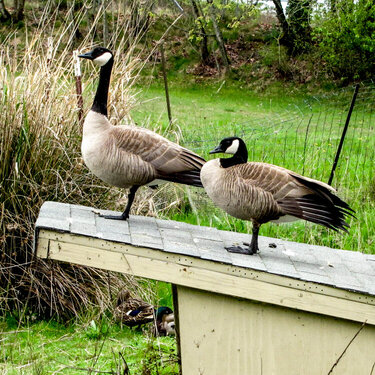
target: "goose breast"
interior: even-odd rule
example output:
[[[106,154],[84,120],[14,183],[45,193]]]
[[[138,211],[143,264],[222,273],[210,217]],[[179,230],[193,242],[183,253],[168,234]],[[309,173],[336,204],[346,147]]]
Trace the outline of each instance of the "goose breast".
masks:
[[[120,132],[126,134],[126,126],[116,127],[111,125],[105,116],[93,114],[95,116],[88,116],[85,122],[81,147],[82,155],[85,163],[92,173],[108,184],[119,187],[126,188],[136,185],[143,185],[155,179],[156,173],[152,165],[142,159],[142,155],[133,152],[119,145],[118,134],[116,128],[121,128]]]
[[[215,159],[208,162],[202,167],[201,174],[202,183],[207,193],[216,205],[232,216],[240,219],[247,220],[254,219],[261,223],[271,220],[276,220],[283,214],[274,197],[278,190],[282,184],[280,181],[271,181],[272,179],[269,171],[265,169],[262,163],[251,163],[239,164],[232,167],[222,168],[220,164],[220,159]]]

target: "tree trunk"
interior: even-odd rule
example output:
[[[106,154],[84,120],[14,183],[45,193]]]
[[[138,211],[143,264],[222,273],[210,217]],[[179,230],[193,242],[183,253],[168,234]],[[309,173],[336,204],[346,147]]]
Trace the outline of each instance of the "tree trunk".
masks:
[[[6,8],[4,2],[4,0],[0,0],[0,22],[5,22],[9,20],[10,20],[11,16],[10,14]]]
[[[288,0],[287,13],[288,19],[285,15],[281,4],[281,0],[273,0],[276,10],[276,14],[282,31],[282,35],[280,39],[280,43],[287,47],[290,55],[296,54],[305,51],[309,47],[311,40],[311,28],[310,24],[311,0]]]
[[[199,24],[200,33],[202,38],[200,44],[200,50],[201,60],[204,65],[207,65],[209,60],[208,41],[207,33],[206,32],[202,21],[200,12],[197,4],[195,0],[191,0],[193,8],[194,15],[196,20]]]
[[[230,63],[226,50],[221,31],[217,23],[216,18],[216,9],[213,3],[213,0],[207,0],[210,5],[209,8],[210,17],[212,21],[215,34],[218,43],[222,58],[225,70],[225,72],[229,71]]]
[[[24,19],[24,12],[25,0],[15,0],[14,3],[15,7],[15,11],[12,16],[13,20],[16,22],[20,21]]]
[[[280,26],[282,30],[282,35],[280,39],[280,43],[284,45],[289,49],[293,44],[293,40],[291,40],[291,38],[289,30],[289,25],[285,15],[282,7],[281,0],[273,0],[274,6],[275,4],[277,18],[279,22]]]

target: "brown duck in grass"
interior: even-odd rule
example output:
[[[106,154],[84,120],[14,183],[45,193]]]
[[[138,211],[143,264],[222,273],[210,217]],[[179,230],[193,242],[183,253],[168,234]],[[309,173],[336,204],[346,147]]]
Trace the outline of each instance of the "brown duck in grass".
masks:
[[[294,172],[278,166],[265,163],[247,162],[248,154],[246,145],[242,139],[237,137],[224,138],[220,143],[210,154],[221,153],[234,155],[229,158],[220,158],[208,161],[203,166],[201,172],[201,181],[207,193],[216,205],[232,216],[244,220],[252,221],[253,227],[253,233],[251,242],[247,248],[236,246],[225,248],[230,252],[253,255],[258,252],[258,236],[260,225],[269,222],[279,223],[302,219],[321,225],[336,231],[340,230],[347,232],[349,226],[346,220],[348,216],[353,216],[354,211],[350,208],[348,204],[335,195],[335,189],[323,182],[302,176]]]
[[[114,314],[117,320],[121,321],[125,325],[129,327],[140,326],[154,321],[154,306],[138,298],[132,296],[129,291],[120,292],[117,301],[117,305]]]
[[[139,327],[142,325],[149,323],[154,322],[155,326],[153,331],[156,336],[162,336],[175,335],[175,331],[174,316],[173,312],[169,307],[163,306],[160,307],[156,310],[153,305],[146,302],[138,298],[132,296],[130,292],[126,290],[119,293],[114,314],[115,318],[120,321],[125,325],[131,328],[135,326]]]

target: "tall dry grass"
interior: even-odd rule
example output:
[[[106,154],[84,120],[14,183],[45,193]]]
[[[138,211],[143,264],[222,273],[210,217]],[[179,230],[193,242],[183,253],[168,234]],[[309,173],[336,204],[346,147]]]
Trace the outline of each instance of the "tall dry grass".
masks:
[[[103,14],[107,10],[102,5],[94,14],[91,8],[84,7],[77,11],[74,6],[64,11],[65,22],[59,26],[58,20],[61,15],[61,9],[54,7],[55,1],[48,1],[36,16],[35,9],[30,17],[36,25],[31,28],[26,25],[24,38],[19,38],[19,33],[11,31],[0,46],[1,55],[0,74],[0,211],[0,314],[8,311],[19,312],[27,307],[44,315],[69,315],[94,306],[103,310],[111,306],[111,294],[116,294],[120,288],[137,288],[136,283],[127,277],[67,264],[60,264],[34,259],[32,254],[33,226],[43,201],[50,200],[109,208],[115,208],[115,202],[122,204],[124,193],[103,185],[89,173],[82,161],[80,153],[81,130],[78,120],[72,54],[73,49],[86,50],[96,44],[100,44]],[[138,56],[138,40],[147,29],[140,24],[134,32],[134,23],[131,19],[132,9],[114,8],[117,3],[107,2],[110,7],[108,46],[116,50],[116,60],[111,88],[110,110],[112,123],[130,121],[128,113],[135,100],[130,90],[137,70],[141,69],[142,61]],[[88,63],[82,66],[84,77],[85,106],[84,113],[90,107],[96,85],[97,70]],[[141,211],[153,212],[154,204],[149,195],[137,200],[144,202],[136,206]],[[86,36],[77,42],[76,27],[88,19],[86,30],[80,30]],[[52,38],[52,55],[48,57],[48,38]]]

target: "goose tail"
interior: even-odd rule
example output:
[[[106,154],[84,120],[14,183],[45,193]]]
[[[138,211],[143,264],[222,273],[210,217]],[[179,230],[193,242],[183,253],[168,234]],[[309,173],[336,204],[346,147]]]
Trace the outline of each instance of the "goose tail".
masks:
[[[310,190],[310,193],[300,197],[286,197],[277,202],[285,214],[291,215],[314,223],[322,225],[336,231],[341,230],[348,233],[349,224],[345,221],[350,217],[355,217],[355,211],[346,203],[324,186],[317,183],[311,180],[304,179],[302,176],[293,176],[301,183]]]
[[[203,188],[203,186],[200,177],[200,170],[194,170],[190,171],[187,171],[171,173],[172,174],[158,176],[157,178],[165,181],[178,183]]]

